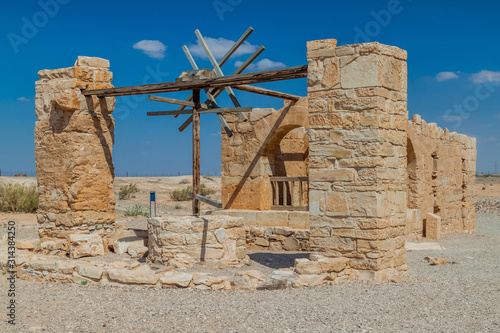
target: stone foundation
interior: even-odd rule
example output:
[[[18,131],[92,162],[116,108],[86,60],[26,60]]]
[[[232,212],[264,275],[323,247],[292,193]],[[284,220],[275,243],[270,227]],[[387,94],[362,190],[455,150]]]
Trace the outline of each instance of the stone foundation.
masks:
[[[288,251],[309,251],[310,249],[309,241],[310,237],[310,231],[307,229],[295,229],[279,227],[270,227],[248,226],[246,229],[246,240],[247,248],[253,250],[266,250],[275,252]]]
[[[199,262],[220,267],[238,265],[248,259],[245,247],[245,230],[242,218],[223,216],[205,216],[201,217],[187,216],[169,216],[167,217],[157,217],[148,219],[149,249],[148,261],[153,262],[159,262],[163,264],[178,267],[190,266]]]

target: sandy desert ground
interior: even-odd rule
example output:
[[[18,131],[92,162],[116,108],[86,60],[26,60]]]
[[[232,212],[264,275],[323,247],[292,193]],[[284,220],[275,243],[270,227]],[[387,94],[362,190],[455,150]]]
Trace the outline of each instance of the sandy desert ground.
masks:
[[[62,285],[18,281],[18,325],[14,328],[4,323],[5,316],[1,313],[0,332],[257,332],[263,331],[276,332],[500,332],[500,189],[500,177],[478,177],[476,185],[477,205],[476,233],[470,234],[450,234],[438,241],[445,251],[432,250],[407,252],[410,277],[399,283],[374,284],[355,282],[296,290],[207,292],[192,290],[150,289],[135,287],[121,288],[91,285]],[[117,178],[113,192],[118,193],[120,186],[131,183],[137,184],[140,191],[134,199],[117,201],[117,213],[120,218],[127,209],[138,203],[149,208],[149,191],[157,191],[159,213],[189,214],[190,202],[173,202],[169,196],[170,191],[188,186],[189,176],[162,178]],[[35,214],[0,214],[0,225],[11,219],[22,225],[36,224]],[[267,268],[286,261],[276,257],[274,262],[263,261],[260,255],[253,255],[252,268]],[[207,187],[219,190],[210,197],[220,201],[220,177],[202,178]],[[457,263],[452,265],[430,266],[422,259],[426,256],[444,258]],[[7,281],[0,275],[0,309],[7,301]],[[33,178],[17,179],[2,177],[0,181],[35,183]],[[128,219],[143,225],[145,218]]]

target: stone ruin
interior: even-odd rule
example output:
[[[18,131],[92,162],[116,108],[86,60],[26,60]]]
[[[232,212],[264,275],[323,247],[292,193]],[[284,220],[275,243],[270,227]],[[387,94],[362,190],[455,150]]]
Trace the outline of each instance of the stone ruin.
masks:
[[[235,115],[227,118],[233,137],[222,134],[222,210],[214,210],[207,218],[175,217],[152,218],[149,222],[149,260],[188,265],[204,254],[213,262],[242,262],[246,259],[245,248],[279,251],[308,251],[312,258],[296,260],[296,273],[308,275],[330,274],[330,281],[353,279],[380,281],[405,275],[407,270],[405,244],[408,240],[437,239],[450,232],[469,232],[475,229],[473,184],[475,179],[476,140],[426,122],[417,115],[407,120],[407,51],[375,42],[371,43],[338,46],[335,39],[307,42],[308,76],[308,95],[296,102],[286,102],[281,110],[257,109],[249,113],[249,122],[242,122]],[[114,122],[113,117],[114,98],[84,97],[81,90],[112,87],[108,61],[100,58],[79,57],[74,67],[39,71],[40,80],[36,84],[36,112],[38,120],[35,127],[36,157],[40,202],[37,218],[42,250],[69,252],[73,256],[98,255],[110,248],[122,231],[115,223],[112,154]]]

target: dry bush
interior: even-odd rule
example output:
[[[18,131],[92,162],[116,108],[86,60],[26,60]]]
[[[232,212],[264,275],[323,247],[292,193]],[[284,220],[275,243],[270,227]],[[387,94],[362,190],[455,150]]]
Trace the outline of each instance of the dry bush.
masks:
[[[36,185],[26,186],[19,184],[4,184],[0,183],[0,211],[9,212],[17,212],[32,213],[36,212],[38,205],[38,193]]]
[[[138,192],[140,192],[139,191],[136,184],[129,184],[127,185],[121,186],[118,194],[120,200],[126,200],[134,197],[136,197],[132,195]]]
[[[187,201],[191,200],[189,193],[192,193],[192,187],[190,186],[184,189],[176,190],[175,190],[170,193],[170,196],[172,200],[177,201]],[[213,194],[217,191],[215,189],[207,188],[205,184],[201,184],[200,187],[200,194],[203,196],[207,196],[211,194]]]
[[[187,179],[184,179],[180,181],[179,184],[188,184],[191,182]]]
[[[126,210],[124,213],[125,216],[148,216],[149,214],[141,205],[137,204],[132,207]]]

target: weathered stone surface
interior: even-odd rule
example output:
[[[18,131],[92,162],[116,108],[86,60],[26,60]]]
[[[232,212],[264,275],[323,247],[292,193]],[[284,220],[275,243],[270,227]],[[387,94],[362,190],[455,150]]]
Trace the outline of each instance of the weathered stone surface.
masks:
[[[173,271],[169,271],[171,272],[167,272],[160,277],[160,282],[162,285],[171,286],[184,287],[182,288],[188,287],[191,282],[193,277],[192,274],[186,273],[181,273]]]
[[[256,245],[265,247],[269,246],[270,243],[269,242],[267,239],[258,237],[258,238],[255,239],[255,243]]]
[[[144,257],[147,253],[148,251],[148,247],[138,244],[130,244],[127,250],[127,253],[130,254],[131,257],[135,258]]]
[[[347,258],[322,258],[318,260],[318,262],[321,267],[321,271],[324,273],[329,273],[333,272],[338,273],[342,271],[347,268],[349,261]]]
[[[75,63],[75,66],[79,66],[77,67],[84,66],[94,67],[105,68],[109,68],[110,66],[109,60],[97,57],[78,56],[78,58]]]
[[[214,234],[217,239],[217,240],[219,243],[223,243],[226,235],[226,230],[224,228],[220,228],[216,230]]]
[[[98,234],[94,233],[95,234],[73,234],[69,235],[68,240],[68,246],[71,259],[72,258],[78,258],[88,256],[99,256],[104,255],[104,248],[102,238]]]
[[[250,290],[254,289],[253,285],[252,285],[250,277],[246,275],[242,276],[236,276],[231,279],[231,285],[234,289],[243,290]]]
[[[152,285],[157,283],[160,277],[160,274],[156,274],[147,265],[143,265],[138,268],[133,270],[123,269],[109,269],[105,271],[110,281],[129,284],[147,284]]]
[[[148,258],[152,261],[159,261],[175,267],[184,267],[189,266],[199,261],[204,261],[206,265],[227,266],[236,265],[246,258],[244,225],[241,218],[217,215],[207,215],[202,218],[191,216],[167,216],[148,219],[148,229],[150,233],[149,253]]]
[[[36,239],[32,239],[34,240],[16,240],[16,248],[22,250],[40,250],[41,248],[40,240]]]
[[[257,270],[251,270],[247,271],[241,271],[236,273],[236,276],[247,276],[253,279],[260,281],[264,281],[266,277],[265,276],[263,273]]]
[[[283,248],[287,251],[296,251],[300,249],[300,244],[298,240],[295,237],[291,236],[285,240],[283,244]]]
[[[56,272],[63,274],[72,274],[76,266],[76,263],[72,261],[68,260],[60,260],[56,262],[56,266],[55,268]]]
[[[322,273],[322,268],[319,262],[311,261],[309,259],[303,258],[299,258],[301,259],[295,259],[295,271],[299,274],[318,274]]]
[[[425,226],[426,230],[426,238],[436,240],[440,238],[441,238],[441,217],[435,214],[429,213],[428,213],[426,217],[426,222]]]
[[[98,267],[92,264],[87,264],[81,263],[83,264],[77,264],[76,266],[76,270],[79,275],[83,277],[89,278],[95,280],[100,280],[104,271],[103,267]]]
[[[133,245],[136,246],[144,246],[145,242],[144,238],[136,236],[128,236],[130,237],[126,237],[118,239],[113,243],[114,252],[118,254],[122,254],[126,253],[129,247]]]
[[[30,262],[30,268],[31,268],[38,271],[55,271],[56,269],[56,262],[55,262],[51,260],[36,260]]]

